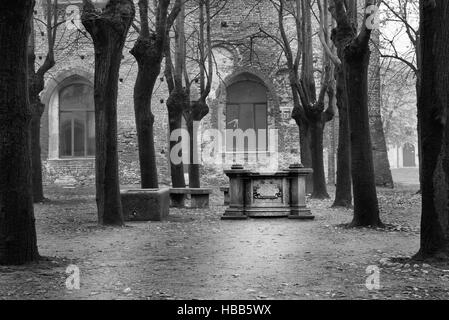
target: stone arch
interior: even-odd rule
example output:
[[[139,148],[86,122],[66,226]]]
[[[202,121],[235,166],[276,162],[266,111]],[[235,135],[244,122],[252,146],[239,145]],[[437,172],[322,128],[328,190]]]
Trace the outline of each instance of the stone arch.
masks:
[[[94,85],[94,75],[90,72],[81,68],[72,68],[68,69],[62,70],[56,74],[56,76],[49,79],[44,89],[40,94],[41,102],[47,106],[53,93],[72,80],[72,81],[76,81],[78,79],[81,81],[85,81],[87,84]]]
[[[242,60],[242,56],[238,47],[232,45],[228,43],[224,40],[217,40],[212,42],[212,49],[217,48],[221,48],[225,49],[230,52],[233,56],[235,65],[236,65]]]
[[[93,87],[94,83],[94,78],[93,74],[85,70],[78,68],[70,68],[72,69],[63,70],[54,77],[48,80],[45,88],[40,95],[42,103],[46,106],[42,118],[42,131],[41,136],[42,156],[50,160],[54,160],[59,159],[59,91],[69,85],[74,84],[85,84]]]
[[[232,74],[228,75],[220,85],[216,98],[210,106],[214,106],[211,110],[211,121],[213,127],[224,133],[226,129],[226,118],[227,96],[227,88],[238,82],[247,80],[258,83],[264,87],[266,91],[267,100],[266,104],[267,130],[278,129],[280,121],[279,101],[274,84],[269,79],[269,78],[260,71],[256,69],[247,67],[237,67]],[[269,143],[269,147],[277,148],[282,141],[277,141],[275,146]],[[226,144],[225,139],[222,140],[223,150],[226,150]],[[280,135],[279,139],[283,139]]]
[[[279,108],[279,100],[276,91],[275,87],[271,80],[259,70],[253,68],[247,67],[239,67],[231,74],[225,78],[221,84],[217,93],[217,99],[219,99],[222,95],[226,95],[226,88],[233,84],[240,76],[247,74],[251,77],[259,79],[261,83],[265,86],[270,97],[273,101],[275,107]]]

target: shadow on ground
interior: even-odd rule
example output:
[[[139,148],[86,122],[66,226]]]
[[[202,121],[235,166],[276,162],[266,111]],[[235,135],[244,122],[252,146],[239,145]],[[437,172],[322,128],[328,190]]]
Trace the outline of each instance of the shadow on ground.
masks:
[[[329,209],[331,201],[308,201],[316,217],[316,221],[267,220],[221,221],[220,217],[226,208],[221,205],[223,200],[217,189],[212,199],[213,206],[208,210],[172,210],[169,221],[158,223],[130,223],[124,228],[99,227],[96,223],[94,188],[68,189],[47,188],[46,193],[51,201],[36,206],[36,213],[40,254],[51,258],[37,265],[18,267],[0,267],[0,298],[5,299],[261,299],[396,299],[425,298],[429,299],[448,298],[449,271],[441,266],[390,263],[386,258],[412,256],[419,248],[419,210],[420,196],[416,194],[416,187],[400,187],[395,190],[380,190],[379,195],[382,211],[382,220],[391,226],[387,230],[347,229],[338,226],[351,221],[352,211]],[[73,264],[80,268],[81,289],[71,291],[66,288],[66,268]],[[366,270],[370,265],[380,268],[380,290],[368,290],[365,284],[368,277]]]

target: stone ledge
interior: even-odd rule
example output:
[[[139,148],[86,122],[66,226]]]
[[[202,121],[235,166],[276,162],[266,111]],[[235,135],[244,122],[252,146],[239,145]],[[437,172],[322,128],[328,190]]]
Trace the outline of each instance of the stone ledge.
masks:
[[[169,188],[164,189],[139,189],[125,190],[121,191],[121,197],[124,217],[126,221],[163,221],[169,216]]]
[[[208,188],[171,188],[170,190],[170,194],[181,194],[202,195],[209,195],[212,193],[212,189]]]

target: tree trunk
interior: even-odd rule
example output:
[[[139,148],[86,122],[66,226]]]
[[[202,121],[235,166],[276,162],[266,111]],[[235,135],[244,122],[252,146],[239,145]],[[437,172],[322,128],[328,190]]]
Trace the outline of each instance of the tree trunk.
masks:
[[[309,125],[305,120],[301,120],[299,125],[300,139],[300,147],[301,161],[305,168],[312,168],[313,164],[312,162],[311,141],[311,134]],[[306,194],[312,194],[314,189],[313,181],[313,174],[306,177]]]
[[[17,265],[39,260],[37,244],[32,195],[30,130],[31,114],[28,95],[27,52],[27,46],[30,29],[30,22],[35,1],[29,0],[2,0],[0,4],[0,133],[1,140],[0,150],[0,265]]]
[[[201,188],[200,173],[200,168],[199,163],[195,163],[199,159],[195,159],[198,155],[197,140],[195,136],[194,128],[194,124],[192,120],[186,120],[187,128],[189,135],[189,140],[190,150],[189,155],[190,159],[189,170],[189,188]]]
[[[333,207],[344,207],[349,208],[352,204],[351,166],[351,153],[349,125],[347,99],[343,69],[340,66],[336,71],[336,85],[337,89],[336,92],[337,106],[339,114],[339,132],[337,160],[337,170],[336,193]]]
[[[45,200],[43,189],[42,168],[41,150],[40,141],[40,137],[41,117],[46,106],[39,101],[34,101],[31,105],[32,112],[31,127],[31,148],[32,170],[32,181],[33,197],[34,203],[39,203]]]
[[[90,0],[84,0],[84,11],[82,17],[83,24],[92,37],[95,50],[95,82],[94,86],[95,96],[95,119],[96,141],[96,195],[99,224],[123,226],[124,222],[120,194],[117,134],[117,97],[119,72],[122,56],[122,52],[128,31],[135,14],[133,0],[110,0],[103,12],[99,15],[95,8]]]
[[[168,114],[169,120],[169,126],[170,136],[174,131],[182,128],[183,111],[186,107],[189,102],[189,98],[185,91],[181,89],[180,93],[178,89],[174,89],[170,95],[167,101]],[[172,184],[173,188],[185,188],[186,184],[184,174],[184,163],[177,164],[170,158],[171,174]],[[178,144],[182,141],[170,141],[170,155],[177,144]],[[179,155],[182,159],[182,149]]]
[[[54,54],[55,38],[57,31],[57,27],[58,15],[57,10],[58,2],[47,0],[47,23],[46,27],[47,49],[47,55],[43,64],[36,71],[35,36],[34,19],[30,20],[31,28],[31,32],[29,37],[28,50],[28,65],[29,97],[32,114],[31,125],[31,148],[32,170],[33,198],[35,203],[44,201],[42,174],[42,166],[40,140],[40,132],[41,118],[45,108],[45,105],[41,103],[39,95],[44,88],[45,82],[45,75],[55,64]],[[51,2],[53,2],[53,9],[51,3]]]
[[[323,133],[325,121],[321,120],[317,120],[312,122],[310,127],[311,137],[312,168],[313,170],[313,189],[312,198],[317,199],[328,199],[329,197],[327,190],[326,183],[324,167],[323,150]],[[319,118],[323,118],[321,117],[322,111]]]
[[[441,258],[448,259],[449,249],[448,215],[449,165],[449,135],[448,114],[449,102],[447,94],[449,90],[449,52],[447,48],[447,40],[449,36],[449,3],[444,0],[420,1],[420,45],[422,56],[421,80],[418,101],[418,113],[422,146],[422,176],[421,180],[422,190],[422,213],[420,250],[415,257],[420,259],[435,258]]]
[[[195,101],[190,103],[189,108],[184,110],[184,117],[186,121],[186,124],[189,135],[189,148],[190,146],[189,155],[190,159],[189,170],[189,188],[201,188],[200,177],[200,166],[198,162],[200,161],[199,157],[200,157],[198,148],[197,133],[194,127],[195,122],[199,123],[209,112],[209,108],[205,100],[199,99],[201,100]]]
[[[367,226],[375,227],[382,226],[379,215],[378,203],[375,182],[374,167],[372,155],[372,147],[370,134],[368,104],[368,69],[370,52],[367,41],[365,46],[354,39],[354,42],[345,48],[344,55],[344,63],[346,84],[349,112],[349,121],[351,145],[351,167],[354,195],[354,218],[351,224],[352,227]]]
[[[336,120],[338,120],[334,118],[331,123],[330,132],[330,143],[328,155],[328,178],[327,183],[330,185],[335,186],[336,182],[336,165],[335,167],[337,150],[336,143]]]
[[[369,66],[369,82],[368,103],[369,109],[370,129],[373,148],[372,152],[373,156],[376,185],[381,187],[394,188],[393,178],[391,173],[385,136],[383,123],[381,115],[381,96],[380,73],[380,60],[379,41],[380,32],[376,29],[371,36],[372,42],[375,43],[371,46],[373,50],[371,56]]]
[[[142,188],[158,188],[158,179],[153,127],[154,123],[154,116],[151,110],[151,103],[152,95],[155,83],[159,75],[161,68],[161,59],[158,54],[155,44],[148,39],[139,39],[136,43],[131,52],[136,58],[138,65],[138,72],[134,90],[134,105],[138,142],[139,157],[141,177],[141,184]]]

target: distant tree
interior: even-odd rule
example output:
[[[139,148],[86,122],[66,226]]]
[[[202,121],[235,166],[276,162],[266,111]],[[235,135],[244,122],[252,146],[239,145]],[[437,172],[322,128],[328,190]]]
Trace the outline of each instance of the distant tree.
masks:
[[[448,229],[449,213],[448,209],[449,199],[449,104],[448,96],[449,88],[449,52],[447,46],[447,40],[449,36],[449,2],[445,0],[421,0],[420,5],[420,50],[422,57],[419,66],[421,77],[420,91],[418,97],[418,116],[421,126],[420,134],[422,143],[422,168],[421,172],[422,204],[421,236],[420,249],[415,258],[421,259],[438,258],[447,260],[449,256],[449,234]]]
[[[379,48],[379,37],[380,33],[378,27],[373,32],[370,41],[371,52],[368,72],[369,76],[368,85],[369,89],[368,94],[368,103],[371,137],[375,179],[377,186],[389,188],[394,188],[393,176],[391,172],[384,129],[384,125],[381,112],[382,108],[381,98],[382,94],[381,89],[381,60]]]
[[[0,134],[1,139],[0,146],[0,265],[17,265],[39,260],[39,255],[37,245],[32,195],[30,125],[32,117],[32,111],[29,104],[28,89],[27,52],[27,45],[31,28],[31,21],[34,4],[34,0],[1,0],[0,5]]]
[[[317,1],[319,12],[320,10],[320,38],[323,48],[326,52],[334,65],[335,89],[331,85],[328,91],[329,103],[333,102],[331,97],[335,94],[335,97],[338,110],[339,127],[338,138],[337,165],[337,173],[335,199],[332,207],[350,207],[352,204],[351,166],[350,136],[349,127],[348,102],[346,88],[346,84],[342,62],[343,57],[339,56],[336,48],[329,45],[329,37],[327,29],[323,26],[327,24],[326,12],[328,8],[329,2],[325,0],[323,2]],[[354,15],[350,13],[348,15],[350,19],[353,19]],[[332,27],[335,27],[335,21],[332,19]],[[352,8],[348,7],[349,12]]]
[[[195,163],[199,152],[194,129],[194,122],[199,122],[208,114],[209,110],[207,103],[207,99],[211,91],[213,72],[212,39],[211,38],[211,15],[210,0],[198,0],[198,20],[199,26],[197,46],[198,56],[195,64],[199,65],[199,76],[200,90],[198,99],[190,103],[188,107],[184,110],[184,116],[190,139],[189,146],[189,155],[190,159],[189,170],[189,188],[201,188],[200,177],[200,167],[198,163]],[[186,85],[190,87],[192,82],[189,78],[188,72],[184,72]]]
[[[407,74],[412,72],[416,79],[416,93],[413,95],[417,96],[419,92],[420,82],[420,72],[419,68],[421,57],[420,47],[419,43],[420,39],[419,32],[419,0],[390,0],[386,1],[382,1],[385,17],[383,22],[386,27],[384,30],[390,30],[389,34],[385,31],[381,35],[382,52],[381,56],[386,59],[395,60],[404,65],[403,72]],[[421,136],[422,135],[418,134],[418,151],[420,166],[421,169]],[[418,133],[420,130],[420,125],[417,121]],[[403,41],[396,41],[400,39]],[[399,43],[403,45],[397,45]]]
[[[190,107],[190,95],[188,86],[184,83],[183,78],[186,71],[186,53],[185,28],[185,3],[183,2],[181,6],[181,11],[178,15],[176,20],[175,37],[174,64],[172,58],[171,45],[171,41],[166,41],[164,53],[165,53],[165,76],[169,92],[169,96],[166,102],[168,113],[170,137],[176,130],[182,129],[182,122],[184,110]],[[183,163],[175,163],[172,159],[171,154],[176,147],[180,141],[170,141],[170,169],[172,184],[173,188],[185,188],[186,184],[184,174],[184,168]],[[168,39],[170,30],[167,30],[167,39]],[[178,155],[182,156],[182,150],[180,150]]]
[[[333,118],[335,110],[332,101],[325,107],[325,99],[327,91],[332,89],[333,67],[327,52],[325,50],[321,71],[321,85],[317,95],[316,88],[312,41],[311,0],[290,2],[281,0],[279,1],[271,1],[278,13],[278,23],[281,36],[277,37],[261,29],[263,33],[277,42],[283,50],[286,59],[289,72],[289,80],[293,98],[293,107],[292,117],[299,126],[300,134],[301,160],[306,167],[311,167],[314,171],[310,185],[308,189],[312,192],[312,197],[320,199],[329,198],[327,191],[324,169],[323,148],[323,132],[325,124]],[[295,52],[285,24],[286,15],[294,16],[296,34],[294,36],[298,48]],[[326,28],[324,41],[331,45],[327,30],[329,26],[326,12],[324,14],[322,28]]]
[[[367,226],[377,227],[383,225],[380,219],[375,180],[369,122],[368,107],[368,69],[370,53],[369,42],[372,31],[372,27],[367,22],[372,15],[366,8],[377,5],[375,0],[366,0],[363,7],[364,17],[359,33],[352,22],[356,20],[349,17],[357,14],[357,1],[331,0],[330,10],[337,24],[332,33],[332,37],[342,61],[342,66],[344,71],[349,114],[349,123],[351,142],[351,167],[354,197],[354,217],[350,226],[354,227]]]
[[[136,82],[134,89],[134,105],[138,139],[140,167],[141,175],[141,184],[142,188],[158,188],[158,180],[153,128],[154,122],[154,116],[151,110],[151,104],[152,96],[155,84],[160,74],[161,68],[161,63],[164,55],[165,43],[169,40],[167,31],[171,29],[174,21],[180,10],[181,0],[176,0],[175,4],[170,14],[168,10],[170,4],[170,0],[161,0],[153,2],[156,7],[154,11],[154,28],[150,29],[149,9],[149,0],[139,0],[140,24],[139,36],[130,53],[136,58],[138,66],[138,72]]]
[[[96,194],[99,223],[106,225],[124,225],[120,194],[117,141],[117,99],[119,72],[124,44],[131,24],[135,15],[134,4],[132,0],[110,0],[102,12],[97,11],[91,0],[83,0],[83,7],[82,22],[93,40],[95,52],[95,78],[94,89],[95,111],[96,153]]]
[[[36,70],[35,34],[34,26],[36,22],[32,18],[31,25],[31,30],[28,51],[29,90],[30,106],[32,111],[31,130],[31,142],[33,195],[33,199],[35,203],[44,201],[44,196],[42,178],[42,166],[41,155],[40,138],[41,118],[46,106],[41,102],[39,94],[43,91],[45,83],[45,75],[55,66],[55,50],[57,29],[64,21],[60,19],[58,8],[58,0],[46,0],[46,21],[37,21],[45,26],[45,32],[47,53],[44,62]]]
[[[385,127],[385,135],[389,145],[397,146],[401,146],[407,143],[415,144],[417,140],[417,125],[416,108],[417,102],[415,86],[416,78],[412,72],[408,72],[407,68],[397,62],[390,60],[386,60],[387,64],[382,67],[382,116]]]

